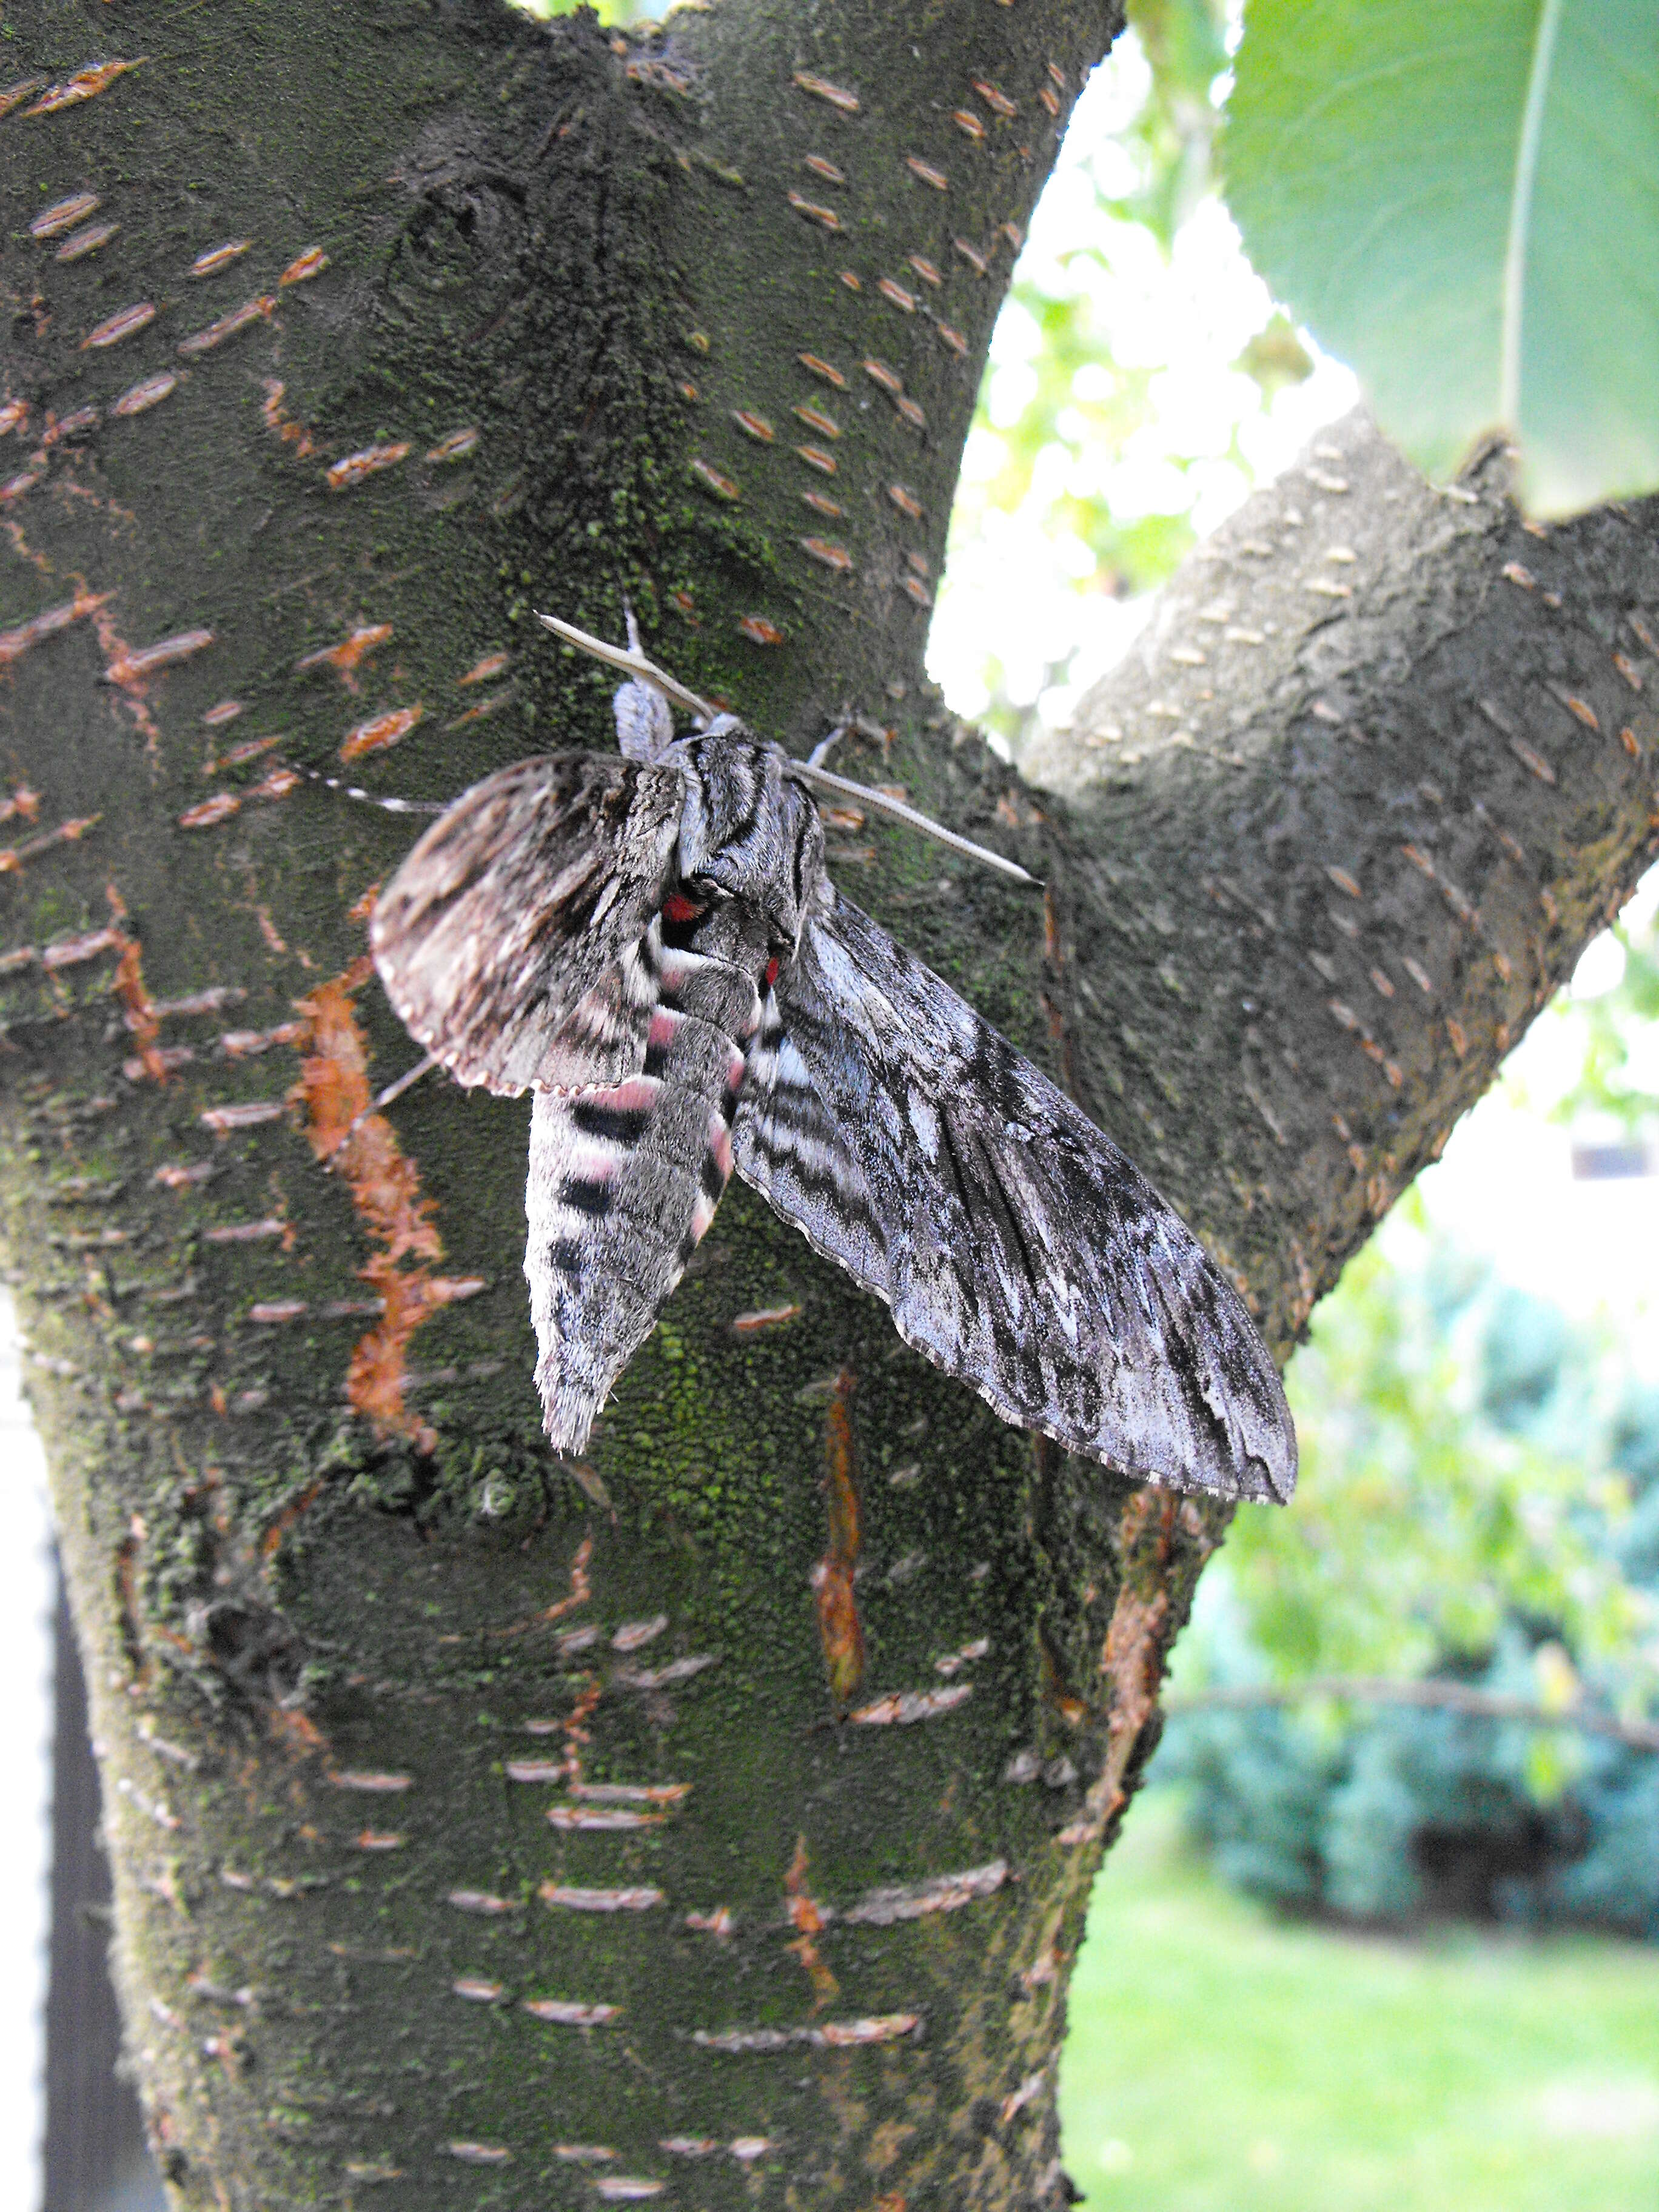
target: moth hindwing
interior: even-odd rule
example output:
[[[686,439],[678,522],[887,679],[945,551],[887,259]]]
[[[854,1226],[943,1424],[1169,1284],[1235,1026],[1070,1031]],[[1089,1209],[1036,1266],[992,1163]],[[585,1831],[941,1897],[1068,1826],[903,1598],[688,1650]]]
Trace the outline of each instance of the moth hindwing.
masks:
[[[1018,1051],[829,882],[817,807],[786,755],[724,715],[681,738],[647,675],[617,693],[617,725],[629,758],[562,753],[520,763],[467,791],[415,847],[376,906],[373,949],[390,997],[410,1030],[462,1083],[532,1092],[526,1263],[546,1431],[557,1449],[580,1451],[611,1389],[675,1286],[734,1169],[817,1249],[887,1304],[905,1340],[976,1389],[1000,1415],[1140,1479],[1234,1497],[1287,1498],[1295,1483],[1295,1436],[1276,1370],[1237,1294],[1133,1164]]]

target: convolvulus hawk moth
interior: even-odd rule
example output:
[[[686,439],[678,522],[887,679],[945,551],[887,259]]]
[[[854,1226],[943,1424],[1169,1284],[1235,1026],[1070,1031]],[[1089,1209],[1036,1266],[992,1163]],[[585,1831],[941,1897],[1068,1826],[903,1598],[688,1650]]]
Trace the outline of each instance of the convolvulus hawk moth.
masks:
[[[887,1303],[905,1340],[977,1390],[999,1415],[1132,1475],[1179,1488],[1283,1501],[1295,1485],[1296,1438],[1277,1372],[1237,1294],[1132,1163],[1012,1045],[833,885],[809,779],[885,800],[788,756],[686,691],[642,658],[543,617],[550,627],[628,672],[615,697],[621,757],[564,752],[520,761],[467,790],[419,840],[380,899],[373,920],[374,953],[392,1002],[413,1035],[460,1084],[532,1095],[526,1255],[545,1428],[556,1449],[580,1451],[614,1381],[655,1323],[735,1170],[824,1254]],[[697,713],[702,726],[677,737],[669,699]]]

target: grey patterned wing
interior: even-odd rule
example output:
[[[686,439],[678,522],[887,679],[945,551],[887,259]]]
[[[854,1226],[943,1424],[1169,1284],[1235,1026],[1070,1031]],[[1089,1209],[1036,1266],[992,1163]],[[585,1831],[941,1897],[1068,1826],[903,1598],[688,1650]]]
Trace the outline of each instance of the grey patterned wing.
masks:
[[[388,995],[407,1028],[460,1083],[504,1093],[619,1083],[641,1068],[658,988],[655,924],[678,835],[684,786],[677,770],[611,757],[571,753],[526,759],[471,787],[419,840],[380,898],[372,921],[372,949]]]
[[[1296,1437],[1277,1371],[1237,1294],[1132,1163],[1012,1046],[839,894],[830,914],[808,924],[796,959],[778,978],[753,1047],[732,1137],[735,1168],[817,1248],[890,1304],[901,1334],[931,1360],[972,1385],[999,1414],[1139,1479],[1231,1497],[1286,1500],[1295,1486]]]

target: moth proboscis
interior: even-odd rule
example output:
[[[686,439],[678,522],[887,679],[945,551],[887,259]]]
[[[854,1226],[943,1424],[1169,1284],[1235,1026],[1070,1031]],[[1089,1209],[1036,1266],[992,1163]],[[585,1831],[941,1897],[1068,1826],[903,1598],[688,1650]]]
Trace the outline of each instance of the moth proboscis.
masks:
[[[614,702],[621,755],[561,752],[520,761],[469,788],[421,837],[378,901],[371,926],[374,958],[392,1004],[416,1040],[462,1085],[532,1095],[526,1261],[546,1432],[559,1452],[579,1453],[611,1389],[679,1279],[734,1170],[890,1312],[906,1341],[976,1390],[1000,1416],[1139,1480],[1237,1498],[1286,1500],[1295,1485],[1295,1435],[1277,1371],[1238,1295],[1130,1160],[1003,1036],[834,886],[811,781],[893,804],[752,734],[644,659],[544,616],[545,625],[625,672]],[[1025,872],[902,810],[913,823],[1022,876]],[[701,725],[677,736],[671,699]]]

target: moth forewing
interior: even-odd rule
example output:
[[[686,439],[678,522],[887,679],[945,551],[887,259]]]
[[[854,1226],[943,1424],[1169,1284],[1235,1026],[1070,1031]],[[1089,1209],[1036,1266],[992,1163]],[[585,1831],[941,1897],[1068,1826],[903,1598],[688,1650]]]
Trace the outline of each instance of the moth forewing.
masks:
[[[390,1000],[410,1030],[459,1082],[505,1093],[618,1081],[642,1066],[656,994],[654,957],[647,940],[660,908],[678,831],[684,788],[675,770],[620,759],[571,752],[524,760],[471,787],[419,840],[378,901],[371,926],[372,951]]]

